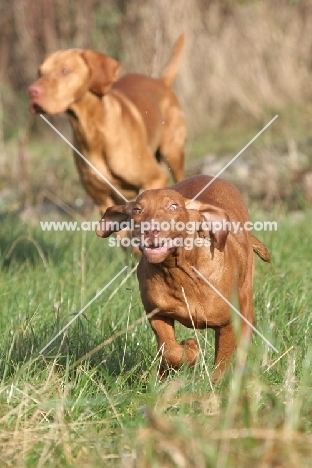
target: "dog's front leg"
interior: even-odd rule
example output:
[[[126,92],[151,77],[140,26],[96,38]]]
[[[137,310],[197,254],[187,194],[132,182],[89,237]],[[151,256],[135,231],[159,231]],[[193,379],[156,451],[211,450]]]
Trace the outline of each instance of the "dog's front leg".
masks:
[[[184,340],[179,344],[175,339],[174,320],[166,317],[157,315],[150,320],[152,328],[156,336],[158,347],[158,351],[162,354],[162,358],[160,372],[160,376],[168,368],[174,368],[176,369],[180,367],[184,364],[191,366],[195,365],[198,355],[198,345],[196,340],[192,339]]]

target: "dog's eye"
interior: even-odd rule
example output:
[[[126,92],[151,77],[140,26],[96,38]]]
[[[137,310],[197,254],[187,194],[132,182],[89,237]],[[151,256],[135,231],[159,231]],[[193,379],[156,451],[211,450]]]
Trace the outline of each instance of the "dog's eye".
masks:
[[[174,211],[178,209],[178,205],[176,204],[171,204],[168,209],[170,211]]]
[[[142,208],[138,206],[137,206],[133,208],[133,214],[140,214],[142,212]]]
[[[68,74],[70,71],[70,69],[65,67],[64,69],[63,67],[62,73],[64,74]]]

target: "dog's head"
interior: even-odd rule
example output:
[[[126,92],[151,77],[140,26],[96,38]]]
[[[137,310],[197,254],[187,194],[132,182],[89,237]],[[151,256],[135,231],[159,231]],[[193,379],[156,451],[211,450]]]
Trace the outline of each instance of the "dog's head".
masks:
[[[134,202],[130,202],[124,205],[118,205],[108,208],[99,223],[96,232],[99,237],[108,237],[113,233],[119,231],[127,225],[131,228],[133,237],[138,240],[140,249],[150,263],[158,263],[162,262],[179,248],[189,249],[190,244],[189,240],[200,237],[210,239],[211,247],[223,251],[229,231],[229,218],[226,212],[219,207],[203,203],[196,200],[192,201],[184,197],[177,191],[170,189],[157,189],[144,192]]]
[[[102,97],[119,77],[121,66],[115,59],[92,50],[73,49],[57,51],[46,56],[38,71],[39,77],[28,89],[30,107],[31,113],[43,113],[56,114],[64,112],[75,102],[79,101],[87,91]]]

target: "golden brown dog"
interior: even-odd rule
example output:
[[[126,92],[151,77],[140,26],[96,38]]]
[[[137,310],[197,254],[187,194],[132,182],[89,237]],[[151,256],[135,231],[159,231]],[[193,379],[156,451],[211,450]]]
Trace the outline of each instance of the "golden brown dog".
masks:
[[[199,191],[213,179],[209,176],[199,175],[185,180],[165,189],[145,191],[134,201],[121,206],[111,206],[105,213],[97,228],[97,236],[106,237],[120,228],[120,223],[132,220],[134,238],[138,239],[143,253],[138,269],[138,278],[142,302],[148,314],[157,308],[157,313],[149,320],[156,336],[159,350],[163,353],[162,365],[177,368],[184,363],[194,365],[198,356],[198,345],[195,339],[188,339],[180,344],[176,341],[174,327],[175,320],[190,328],[212,328],[215,332],[215,363],[216,367],[213,378],[216,382],[235,349],[235,339],[231,317],[231,308],[226,301],[231,301],[233,293],[237,294],[241,314],[252,324],[253,320],[253,299],[252,288],[254,272],[254,251],[265,261],[270,261],[270,256],[265,246],[248,230],[249,214],[239,191],[227,181],[216,179],[195,199]],[[252,330],[248,323],[242,320],[240,336],[250,338]]]
[[[31,112],[55,114],[67,112],[74,130],[74,145],[89,161],[118,191],[116,191],[75,152],[75,159],[83,185],[103,213],[107,207],[124,202],[123,196],[127,199],[133,199],[142,190],[165,187],[167,183],[167,173],[158,160],[164,159],[176,181],[184,179],[183,167],[184,153],[183,149],[186,131],[184,116],[177,99],[171,88],[179,67],[185,36],[181,35],[175,45],[172,56],[163,70],[161,78],[157,79],[138,74],[127,74],[119,79],[120,64],[112,58],[92,50],[71,49],[58,51],[47,55],[43,63],[39,68],[39,79],[28,88]]]

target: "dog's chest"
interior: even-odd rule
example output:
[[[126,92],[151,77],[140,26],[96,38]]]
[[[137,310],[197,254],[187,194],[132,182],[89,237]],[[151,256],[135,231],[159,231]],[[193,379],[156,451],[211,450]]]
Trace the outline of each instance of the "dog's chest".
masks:
[[[192,270],[189,274],[182,272],[174,272],[168,275],[153,275],[140,282],[140,288],[142,300],[147,313],[159,308],[159,315],[170,317],[188,327],[202,328],[219,326],[229,319],[229,308],[222,296],[229,296],[231,292],[224,290],[218,294]],[[209,281],[219,285],[219,277],[210,277]]]

